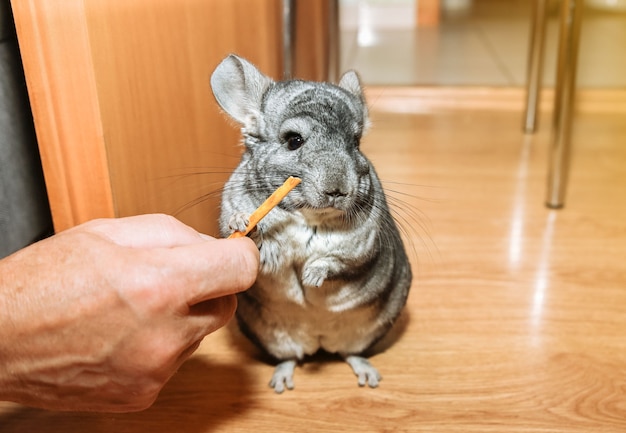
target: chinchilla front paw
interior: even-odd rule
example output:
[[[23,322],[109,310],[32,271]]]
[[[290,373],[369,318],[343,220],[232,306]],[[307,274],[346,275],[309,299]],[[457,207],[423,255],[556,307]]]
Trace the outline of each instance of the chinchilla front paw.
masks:
[[[231,233],[236,232],[245,232],[249,223],[249,217],[244,213],[240,212],[233,215],[229,220],[228,226]],[[259,226],[257,225],[249,232],[247,236],[254,241],[259,249],[262,243],[262,232]]]
[[[313,262],[305,264],[302,274],[302,284],[306,286],[317,287],[321,287],[324,282],[328,276],[328,268],[325,264],[318,261],[313,261]]]
[[[245,232],[246,229],[249,223],[249,219],[247,214],[239,212],[230,217],[228,224],[229,229],[231,232]]]

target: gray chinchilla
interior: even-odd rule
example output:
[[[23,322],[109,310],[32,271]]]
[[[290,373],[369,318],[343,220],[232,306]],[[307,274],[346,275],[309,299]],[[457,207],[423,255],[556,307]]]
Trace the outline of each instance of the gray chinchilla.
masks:
[[[342,356],[350,365],[358,377],[359,385],[377,386],[381,376],[362,354],[387,333],[405,305],[412,279],[410,264],[398,230],[388,208],[382,187],[373,167],[359,149],[360,139],[368,124],[368,114],[358,75],[353,70],[344,74],[338,85],[297,80],[274,82],[245,59],[231,55],[219,63],[210,80],[215,98],[224,111],[242,125],[245,149],[242,159],[224,187],[219,230],[224,237],[245,228],[248,216],[278,187],[290,176],[300,177],[303,181],[260,222],[252,237],[260,248],[261,270],[253,287],[238,296],[237,318],[243,332],[268,353],[279,361],[270,384],[277,393],[293,387],[293,374],[297,362],[321,349]]]

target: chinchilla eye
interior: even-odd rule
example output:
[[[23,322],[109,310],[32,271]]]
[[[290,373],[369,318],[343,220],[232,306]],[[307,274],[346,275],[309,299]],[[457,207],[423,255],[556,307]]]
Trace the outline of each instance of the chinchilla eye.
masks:
[[[304,143],[305,141],[301,135],[297,133],[293,132],[290,132],[285,135],[284,139],[286,143],[289,150],[296,150],[301,147]]]

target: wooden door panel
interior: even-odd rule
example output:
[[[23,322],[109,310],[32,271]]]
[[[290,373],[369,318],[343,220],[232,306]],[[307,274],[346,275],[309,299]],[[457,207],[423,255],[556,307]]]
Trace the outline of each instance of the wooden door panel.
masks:
[[[59,231],[93,218],[121,216],[152,212],[175,213],[181,220],[204,232],[215,234],[220,188],[240,155],[238,128],[220,113],[211,93],[208,78],[219,61],[232,51],[245,56],[274,78],[280,78],[282,71],[281,0],[13,0],[12,4],[55,227]],[[325,56],[325,38],[315,36],[298,39],[297,74],[302,77],[320,79],[320,59]],[[325,0],[300,3],[299,16],[316,35],[324,34]]]

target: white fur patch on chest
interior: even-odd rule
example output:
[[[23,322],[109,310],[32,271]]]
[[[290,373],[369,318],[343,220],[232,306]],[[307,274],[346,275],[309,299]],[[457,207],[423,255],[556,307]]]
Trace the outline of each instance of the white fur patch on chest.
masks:
[[[271,347],[271,353],[279,354],[297,353],[294,348],[310,354],[321,348],[331,352],[359,353],[369,342],[369,333],[379,325],[376,319],[376,308],[365,302],[360,280],[328,279],[319,287],[306,286],[302,282],[303,267],[312,261],[332,256],[349,242],[354,242],[350,233],[323,228],[311,224],[311,219],[299,214],[293,214],[281,224],[272,226],[268,233],[264,233],[262,248],[262,269],[254,287],[263,303],[263,313],[267,328],[258,331],[266,336],[265,340]]]
[[[302,283],[302,270],[305,263],[314,260],[331,256],[347,241],[346,235],[335,231],[321,229],[310,223],[315,222],[299,213],[294,213],[286,220],[280,224],[273,227],[271,231],[264,235],[261,251],[262,266],[258,281],[259,285],[263,286],[267,295],[272,298],[277,297],[281,300],[289,300],[303,306],[307,302],[320,306],[327,303],[326,295],[330,295],[327,290],[333,290],[332,283],[324,288],[314,288],[304,287]]]

